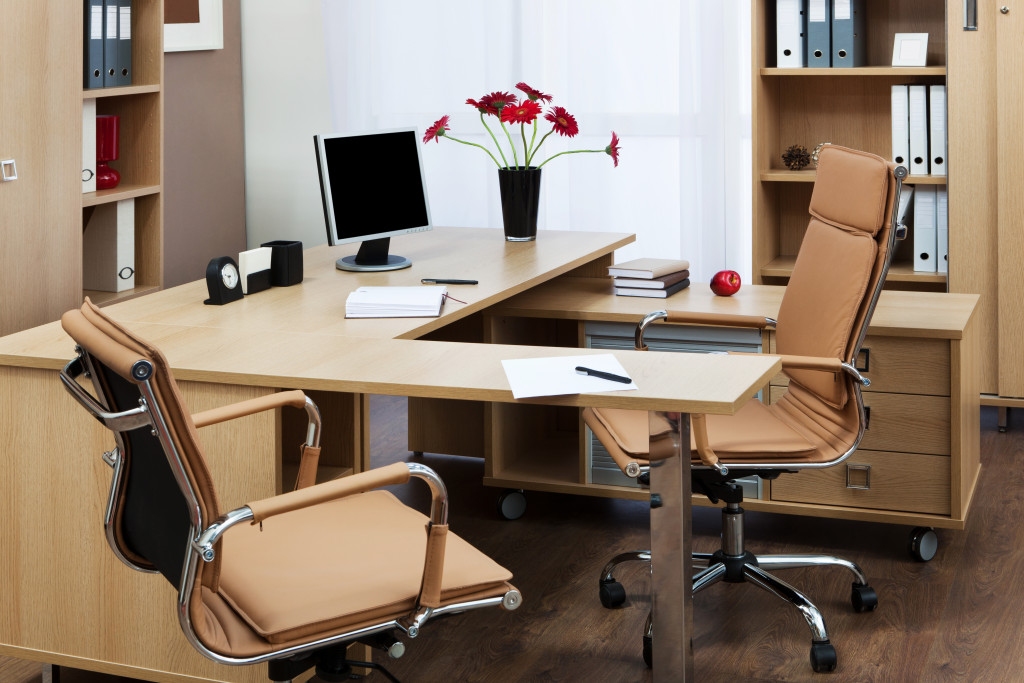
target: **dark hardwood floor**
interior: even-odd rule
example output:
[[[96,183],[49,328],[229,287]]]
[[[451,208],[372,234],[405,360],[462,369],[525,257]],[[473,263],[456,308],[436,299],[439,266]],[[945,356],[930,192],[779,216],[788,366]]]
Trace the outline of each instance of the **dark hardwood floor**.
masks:
[[[752,585],[716,585],[699,595],[694,607],[696,673],[699,681],[1024,681],[1024,439],[1024,411],[1011,412],[1010,433],[996,432],[994,408],[982,411],[982,476],[965,531],[938,531],[941,548],[930,563],[912,562],[906,550],[909,527],[757,513],[747,513],[747,546],[754,552],[827,552],[858,562],[879,594],[880,604],[875,613],[853,614],[849,604],[850,578],[840,569],[784,570],[779,574],[804,592],[822,609],[840,662],[835,674],[812,674],[808,661],[810,633],[798,612]],[[450,528],[512,570],[525,602],[518,611],[481,610],[429,623],[400,660],[383,663],[405,683],[445,681],[586,681],[590,683],[652,680],[641,658],[641,631],[649,605],[647,579],[641,567],[625,569],[617,575],[627,589],[627,605],[617,610],[602,609],[597,596],[597,579],[605,561],[617,552],[648,547],[646,505],[633,502],[529,492],[526,517],[514,522],[500,520],[495,510],[497,490],[482,487],[483,461],[426,454],[421,461],[440,471],[450,491]],[[406,459],[405,399],[372,398],[373,466]],[[719,510],[700,508],[694,513],[695,550],[712,551],[718,547]],[[41,682],[40,665],[0,658],[0,680],[15,683]],[[81,672],[65,672],[62,683],[105,683],[129,680]],[[428,497],[414,484],[399,495],[421,506]]]

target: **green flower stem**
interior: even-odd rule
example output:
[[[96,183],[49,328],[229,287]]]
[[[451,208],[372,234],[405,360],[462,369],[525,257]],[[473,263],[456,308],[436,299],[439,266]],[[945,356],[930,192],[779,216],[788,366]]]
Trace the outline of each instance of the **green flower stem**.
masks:
[[[534,147],[529,160],[527,162],[528,165],[546,139],[554,132],[554,127],[553,129],[543,136],[540,142]]]
[[[508,167],[507,161],[500,147],[496,138],[484,119],[484,113],[480,110],[480,118],[483,125],[490,135],[496,146],[501,156],[504,163],[504,167]]]
[[[554,158],[567,154],[584,153],[606,153],[604,149],[599,150],[574,150],[566,151],[556,154],[551,157],[547,159],[537,167],[539,169]]]
[[[524,162],[528,167],[529,151],[529,147],[526,141],[525,130],[525,124],[521,122],[521,134],[524,146]]]
[[[499,108],[499,124],[504,132],[505,132],[511,146],[515,164],[516,168],[519,166],[516,152],[514,144],[508,130],[504,125],[500,118],[501,111]]]
[[[487,153],[492,159],[499,168],[502,168],[502,166],[493,155],[491,152],[484,147],[478,144],[460,140],[451,136],[447,134],[441,135],[441,137],[466,145],[478,147]]]
[[[532,158],[534,149],[533,145],[536,139],[537,129],[537,119],[535,118],[533,122],[533,131],[529,148],[529,154],[528,152],[526,163],[528,168],[529,163]]]

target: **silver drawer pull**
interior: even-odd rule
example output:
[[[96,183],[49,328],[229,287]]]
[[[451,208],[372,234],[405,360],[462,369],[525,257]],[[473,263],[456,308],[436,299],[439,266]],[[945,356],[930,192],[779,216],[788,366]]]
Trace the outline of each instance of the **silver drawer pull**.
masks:
[[[851,489],[870,490],[870,474],[871,466],[864,464],[847,464],[846,488]],[[854,472],[863,472],[863,483],[854,483]]]
[[[0,161],[0,179],[4,182],[12,181],[18,179],[15,160],[13,159]]]

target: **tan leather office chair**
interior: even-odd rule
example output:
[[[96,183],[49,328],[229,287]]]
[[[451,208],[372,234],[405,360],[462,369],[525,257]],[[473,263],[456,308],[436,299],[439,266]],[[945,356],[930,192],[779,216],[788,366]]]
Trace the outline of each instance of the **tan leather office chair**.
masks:
[[[787,393],[772,406],[752,399],[735,416],[691,415],[692,488],[715,501],[724,500],[722,549],[712,554],[694,553],[694,566],[703,569],[693,577],[694,594],[717,582],[751,582],[796,606],[812,630],[811,664],[816,671],[832,671],[836,665],[836,652],[829,640],[821,613],[800,591],[764,570],[823,565],[846,567],[854,576],[851,598],[855,611],[873,611],[878,600],[860,568],[846,560],[826,555],[754,555],[744,548],[742,490],[734,480],[755,474],[770,480],[782,473],[838,465],[855,451],[866,428],[861,386],[869,383],[854,366],[890,263],[896,231],[893,218],[906,168],[891,166],[878,156],[828,145],[821,150],[809,211],[811,217],[776,320],[746,316],[719,316],[660,311],[646,316],[637,329],[637,348],[644,350],[643,330],[654,321],[709,325],[775,328],[777,353],[783,356],[783,371],[790,380]],[[584,419],[626,475],[643,479],[652,461],[671,455],[671,448],[657,449],[658,425],[650,425],[647,413],[609,409],[585,409]],[[619,554],[604,568],[600,579],[601,599],[606,608],[623,604],[626,595],[612,573],[620,562],[651,560],[648,551]],[[651,617],[645,626],[644,655],[650,665]]]
[[[80,310],[71,310],[61,318],[64,328],[77,344],[78,355],[60,374],[66,389],[113,434],[116,448],[103,456],[114,470],[105,522],[108,542],[120,560],[134,569],[162,574],[178,591],[178,619],[187,640],[205,656],[217,662],[238,665],[267,661],[271,681],[286,681],[315,666],[324,680],[346,680],[351,663],[344,660],[347,643],[362,642],[387,649],[392,656],[400,656],[405,646],[395,637],[402,632],[413,639],[431,617],[487,606],[518,607],[522,596],[509,582],[512,574],[447,529],[447,492],[437,473],[424,465],[399,463],[313,486],[319,449],[320,417],[315,405],[300,391],[287,391],[190,416],[162,353],[112,321],[87,300]],[[221,510],[196,428],[286,405],[306,410],[310,419],[296,490],[226,512]],[[430,518],[410,508],[379,487],[407,482],[411,476],[426,481],[433,494]],[[76,381],[84,373],[91,378],[98,400]]]

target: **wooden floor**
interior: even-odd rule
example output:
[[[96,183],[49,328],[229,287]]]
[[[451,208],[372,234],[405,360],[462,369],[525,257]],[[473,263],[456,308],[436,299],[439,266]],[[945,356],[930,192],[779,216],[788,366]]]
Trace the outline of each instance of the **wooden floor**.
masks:
[[[808,661],[810,632],[796,611],[751,585],[716,585],[699,595],[694,606],[696,672],[699,681],[1024,681],[1024,411],[1012,412],[1009,434],[996,433],[994,408],[982,412],[982,478],[966,532],[939,531],[940,551],[931,563],[911,562],[906,550],[908,527],[753,513],[747,515],[748,547],[755,552],[824,552],[843,556],[861,565],[881,599],[876,613],[854,614],[849,605],[850,577],[839,569],[785,570],[779,574],[802,590],[822,609],[840,661],[837,671],[830,676],[812,674]],[[516,522],[502,521],[495,512],[496,491],[481,486],[482,461],[426,454],[421,460],[441,472],[451,497],[451,529],[477,545],[513,571],[525,601],[519,611],[482,610],[429,623],[400,660],[384,664],[404,683],[447,681],[584,681],[591,683],[652,680],[641,659],[641,631],[649,604],[645,574],[639,567],[618,574],[627,589],[627,606],[617,610],[603,610],[597,598],[597,578],[606,560],[617,552],[648,547],[647,515],[644,503],[529,493],[527,516]],[[372,402],[373,466],[412,457],[406,450],[403,399],[375,397]],[[715,509],[696,509],[694,518],[695,550],[712,551],[718,546],[719,514]],[[0,682],[41,683],[41,665],[0,658]],[[130,680],[65,670],[61,683],[105,683]],[[427,496],[405,494],[406,499],[419,505]]]

